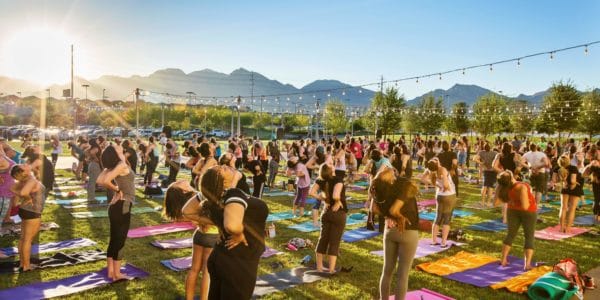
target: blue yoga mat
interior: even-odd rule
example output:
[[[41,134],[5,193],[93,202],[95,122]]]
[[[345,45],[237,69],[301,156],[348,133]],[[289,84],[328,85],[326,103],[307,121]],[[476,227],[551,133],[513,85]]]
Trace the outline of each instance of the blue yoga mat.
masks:
[[[96,242],[86,238],[76,238],[78,239],[64,240],[66,241],[53,242],[42,244],[36,244],[32,245],[31,250],[31,254],[54,252],[68,249],[72,249],[85,247],[90,246],[95,246]],[[8,257],[17,255],[18,251],[17,247],[8,247],[6,248],[0,248],[0,253]]]
[[[538,207],[537,213],[540,214],[541,214],[553,211],[553,209],[549,207],[545,206],[540,206],[542,207]]]
[[[308,205],[313,205],[317,203],[317,200],[314,198],[308,198],[307,200],[306,198],[305,204]]]
[[[293,219],[294,217],[293,213],[291,212],[279,212],[277,213],[273,213],[269,214],[266,221],[269,222],[279,221],[284,220]]]
[[[295,195],[294,192],[280,191],[272,191],[274,192],[263,193],[263,196],[269,197],[286,196],[293,196]]]
[[[344,232],[342,239],[345,242],[354,242],[374,237],[380,234],[378,230],[377,225],[374,231],[366,229],[366,227],[363,227],[356,229]]]
[[[595,225],[594,219],[594,215],[583,215],[585,216],[580,216],[575,218],[574,220],[574,224],[576,225],[585,226],[591,226]]]
[[[436,214],[435,210],[431,212],[420,212],[419,214],[419,218],[421,219],[428,220],[432,221],[435,220]],[[473,212],[455,209],[453,212],[453,217],[465,217],[473,215]]]
[[[111,284],[112,280],[108,278],[106,268],[99,271],[75,276],[47,282],[37,282],[0,291],[0,299],[44,299],[58,297],[77,293],[91,289]],[[132,265],[128,264],[121,268],[122,273],[133,279],[148,277],[148,273]]]
[[[493,221],[488,221],[475,224],[468,226],[467,229],[481,231],[487,231],[491,232],[502,231],[507,230],[507,225],[501,222],[503,221],[500,220],[491,220]]]
[[[585,199],[583,203],[583,205],[592,205],[593,203],[593,201],[588,199]],[[550,204],[557,205],[561,205],[561,201],[559,200],[555,201],[550,202]],[[582,205],[582,204],[581,200],[578,204],[578,205]]]
[[[87,198],[80,198],[76,199],[65,199],[49,200],[45,202],[49,204],[66,205],[79,204],[84,203],[88,203],[88,202]],[[107,200],[107,196],[98,196],[94,199],[98,202],[106,202]]]
[[[365,187],[369,185],[369,183],[365,181],[357,181],[359,182],[354,182],[354,185],[359,186]]]
[[[317,227],[313,226],[312,221],[309,221],[305,222],[288,226],[288,228],[297,230],[301,232],[310,232],[319,231],[321,227]]]

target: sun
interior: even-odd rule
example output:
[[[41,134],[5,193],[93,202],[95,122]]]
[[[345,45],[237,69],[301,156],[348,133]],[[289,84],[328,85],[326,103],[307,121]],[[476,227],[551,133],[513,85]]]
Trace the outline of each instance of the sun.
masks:
[[[64,83],[68,81],[70,77],[70,47],[73,42],[72,38],[63,32],[47,28],[31,28],[25,30],[19,31],[3,42],[4,46],[1,50],[4,63],[0,70],[1,75],[25,80],[44,85],[56,83]]]

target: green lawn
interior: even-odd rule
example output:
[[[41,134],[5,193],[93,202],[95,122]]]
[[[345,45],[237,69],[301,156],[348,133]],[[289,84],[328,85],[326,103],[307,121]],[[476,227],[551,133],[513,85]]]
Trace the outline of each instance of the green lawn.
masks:
[[[95,289],[66,297],[70,299],[113,299],[117,298],[148,299],[171,299],[184,293],[184,281],[186,272],[175,272],[167,269],[160,264],[161,260],[191,255],[191,249],[175,250],[160,250],[150,245],[153,240],[189,237],[192,232],[182,232],[150,237],[126,240],[125,260],[151,273],[148,278]],[[382,265],[382,258],[371,255],[369,251],[382,249],[382,236],[354,243],[342,243],[339,264],[343,266],[354,266],[353,272],[341,273],[330,279],[300,286],[269,295],[265,299],[370,299],[378,296],[378,283]],[[46,205],[42,221],[54,221],[62,227],[57,230],[42,232],[39,236],[40,243],[84,237],[97,241],[99,249],[106,249],[109,233],[108,218],[73,219],[68,210],[56,205]],[[572,257],[578,262],[582,272],[600,265],[600,239],[582,235],[578,237],[556,242],[536,240],[535,259],[552,265],[561,258]],[[477,288],[412,269],[410,274],[409,289],[427,288],[460,299],[522,299],[526,296],[503,291],[496,291],[489,288]],[[99,270],[105,266],[104,261],[74,266],[32,271],[24,274],[0,275],[0,289],[41,281],[48,281]],[[487,254],[498,257],[504,233],[493,233],[468,231],[475,238],[462,248],[455,247],[445,252],[415,260],[415,264],[434,260],[454,254],[461,250]],[[281,245],[293,237],[309,238],[316,243],[318,232],[307,234],[286,228],[289,224],[310,220],[306,217],[300,220],[277,222],[277,238],[267,240],[269,246],[282,250]],[[274,272],[270,264],[278,260],[287,268],[296,267],[306,254],[314,256],[313,250],[300,250],[261,260],[259,274]],[[475,211],[474,216],[453,220],[453,228],[464,227],[471,224],[500,217],[500,211]],[[156,212],[132,216],[131,228],[159,224],[162,218]],[[479,200],[479,190],[477,186],[460,182],[461,202],[474,202]],[[291,199],[284,197],[264,198],[272,212],[291,210]],[[538,230],[557,223],[558,210],[557,206],[553,212],[540,215],[545,223],[536,225]],[[520,235],[515,241],[512,255],[522,256],[523,239]],[[160,202],[146,199],[140,192],[137,206],[157,206]],[[16,237],[0,237],[0,248],[16,244]],[[365,199],[365,192],[348,192],[350,196],[361,201]],[[578,215],[591,214],[590,206],[578,211]],[[432,198],[433,194],[424,194],[422,198]],[[421,233],[421,237],[429,237],[430,233]],[[363,225],[356,225],[349,228],[356,228]]]

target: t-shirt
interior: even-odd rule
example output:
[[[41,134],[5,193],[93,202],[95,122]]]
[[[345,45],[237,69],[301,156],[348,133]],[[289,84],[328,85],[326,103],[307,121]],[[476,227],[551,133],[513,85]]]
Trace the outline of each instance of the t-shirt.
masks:
[[[533,195],[531,187],[526,183],[518,182],[509,190],[508,195],[509,201],[507,204],[508,209],[518,210],[532,212],[537,212],[537,208],[536,203],[535,196]],[[524,185],[527,190],[529,206],[527,210],[523,209],[521,205],[520,194],[517,190],[518,187]]]
[[[305,175],[303,176],[297,176],[296,180],[296,184],[297,184],[299,188],[305,188],[310,186],[310,178],[309,173],[307,168],[304,164],[300,163],[298,163],[295,168],[294,167],[295,172],[301,172]]]
[[[437,155],[441,165],[449,171],[450,171],[454,168],[452,168],[452,163],[454,159],[457,159],[457,154],[451,151],[444,151]]]
[[[545,162],[546,154],[542,152],[538,151],[533,152],[529,151],[522,156],[529,164],[531,166],[532,172],[537,173],[544,173],[545,171]]]
[[[327,181],[321,179],[317,179],[315,183],[316,184],[318,185],[321,190],[326,192],[327,195],[333,195],[334,188],[337,183],[341,183],[342,184],[342,188],[340,197],[340,201],[342,205],[341,209],[347,212],[348,210],[345,197],[345,186],[343,180],[337,176],[333,176],[335,177]],[[326,202],[330,205],[333,201],[333,199],[326,199],[325,203]],[[326,191],[327,186],[328,190]]]
[[[497,152],[492,150],[493,151],[480,151],[478,154],[482,163],[485,172],[486,171],[493,171],[493,162],[498,153]]]
[[[356,159],[362,159],[363,155],[362,150],[362,146],[357,142],[353,142],[355,143],[351,144],[351,150],[354,155],[355,155]]]

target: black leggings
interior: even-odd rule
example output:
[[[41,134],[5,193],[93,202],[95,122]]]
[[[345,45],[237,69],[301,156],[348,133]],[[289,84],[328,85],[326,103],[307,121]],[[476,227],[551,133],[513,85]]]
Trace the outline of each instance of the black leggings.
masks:
[[[208,259],[207,266],[210,277],[210,286],[208,299],[212,300],[231,299],[251,299],[256,283],[259,260],[259,256],[255,257],[240,257],[233,255],[229,255],[221,253],[228,250],[222,250],[217,246]],[[256,253],[262,253],[262,251]]]
[[[128,201],[121,200],[116,203],[109,206],[108,213],[110,224],[110,237],[107,252],[107,258],[111,258],[114,260],[121,260],[123,256],[122,250],[125,244],[130,224],[131,212],[130,212],[132,204]]]
[[[321,227],[320,236],[317,244],[316,251],[317,253],[335,256],[339,256],[339,248],[342,236],[345,228],[346,218],[346,212],[341,209],[335,212],[331,211],[329,207],[321,216]]]
[[[146,171],[144,179],[144,184],[151,184],[153,173],[155,172],[158,162],[158,158],[154,156],[151,156],[150,160],[147,162],[146,167]]]
[[[176,167],[171,164],[169,164],[169,174],[168,178],[169,184],[174,182],[176,181],[179,170],[179,167]]]
[[[253,177],[253,191],[252,196],[257,198],[261,198],[262,196],[264,185],[266,180],[266,176],[263,174],[256,176]]]

